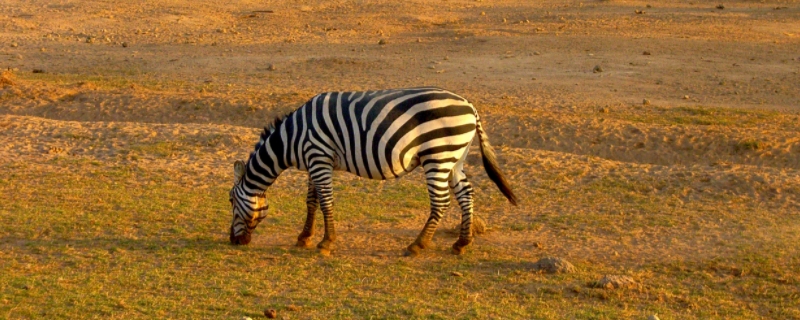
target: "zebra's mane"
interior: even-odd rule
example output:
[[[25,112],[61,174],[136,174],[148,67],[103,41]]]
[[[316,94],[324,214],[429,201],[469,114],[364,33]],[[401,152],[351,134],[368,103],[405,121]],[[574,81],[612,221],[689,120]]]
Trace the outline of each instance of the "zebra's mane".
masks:
[[[255,144],[254,149],[250,156],[251,161],[255,154],[263,145],[272,133],[281,125],[285,118],[287,118],[291,113],[291,112],[280,116],[276,116],[272,123],[267,126],[265,126],[259,137],[259,141]]]

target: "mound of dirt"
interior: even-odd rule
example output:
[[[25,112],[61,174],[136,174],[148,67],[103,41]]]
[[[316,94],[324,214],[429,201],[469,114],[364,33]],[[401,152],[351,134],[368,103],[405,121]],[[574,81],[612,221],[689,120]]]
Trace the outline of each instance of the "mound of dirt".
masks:
[[[597,288],[613,289],[622,288],[633,288],[639,285],[632,277],[623,275],[606,275],[599,280],[592,283],[591,286]]]
[[[576,268],[569,262],[562,258],[554,257],[546,257],[540,259],[534,264],[533,269],[537,271],[543,271],[549,273],[572,273],[576,271]]]

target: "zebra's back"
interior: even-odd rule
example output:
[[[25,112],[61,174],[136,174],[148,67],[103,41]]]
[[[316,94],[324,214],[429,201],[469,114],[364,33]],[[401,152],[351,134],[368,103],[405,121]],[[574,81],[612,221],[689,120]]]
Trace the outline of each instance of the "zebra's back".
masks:
[[[477,117],[475,109],[466,99],[446,90],[438,88],[411,88],[374,91],[352,92],[330,92],[317,95],[295,112],[295,116],[305,120],[306,125],[298,124],[306,129],[299,133],[305,137],[297,149],[318,148],[324,153],[334,157],[336,169],[349,171],[360,176],[375,179],[396,178],[412,170],[420,164],[460,158],[474,137]],[[308,154],[301,158],[310,161]]]

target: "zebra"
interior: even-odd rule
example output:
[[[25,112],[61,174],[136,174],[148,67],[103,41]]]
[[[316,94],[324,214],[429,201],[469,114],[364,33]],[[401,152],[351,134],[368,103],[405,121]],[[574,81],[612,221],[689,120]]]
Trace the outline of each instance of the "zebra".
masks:
[[[259,223],[265,218],[268,207],[265,192],[282,172],[291,167],[308,172],[307,215],[303,229],[297,239],[297,247],[310,247],[314,229],[316,210],[321,207],[324,221],[324,236],[317,246],[321,253],[330,254],[336,239],[333,208],[332,177],[334,170],[345,171],[367,178],[383,180],[401,177],[421,165],[424,171],[430,203],[430,216],[415,241],[406,248],[406,255],[416,256],[423,249],[430,247],[433,234],[443,214],[450,205],[451,190],[462,210],[459,239],[451,246],[453,254],[461,254],[472,241],[473,188],[463,170],[469,147],[477,135],[484,167],[489,177],[512,204],[517,205],[517,199],[497,163],[494,153],[475,107],[461,96],[438,87],[422,87],[358,92],[330,92],[318,94],[294,111],[276,118],[272,124],[265,127],[247,162],[240,160],[234,162],[234,184],[229,193],[233,216],[230,231],[231,244],[247,245],[251,240],[251,234]]]

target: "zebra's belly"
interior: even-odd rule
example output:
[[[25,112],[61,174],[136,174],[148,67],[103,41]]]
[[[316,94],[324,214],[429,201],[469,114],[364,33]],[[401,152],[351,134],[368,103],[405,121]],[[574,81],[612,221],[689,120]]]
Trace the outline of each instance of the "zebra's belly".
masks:
[[[341,161],[339,157],[336,157],[334,169],[337,171],[344,171],[366,178],[378,180],[386,180],[395,179],[405,175],[413,171],[420,163],[419,156],[413,156],[405,165],[401,164],[399,160],[395,161],[391,166],[385,165],[373,169],[368,173],[366,168],[354,166],[349,166],[343,161]]]

